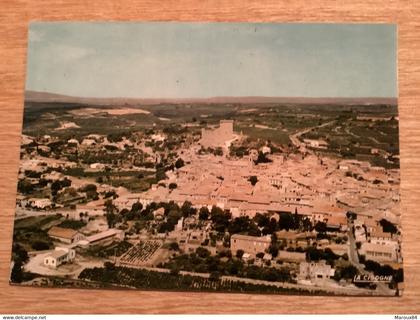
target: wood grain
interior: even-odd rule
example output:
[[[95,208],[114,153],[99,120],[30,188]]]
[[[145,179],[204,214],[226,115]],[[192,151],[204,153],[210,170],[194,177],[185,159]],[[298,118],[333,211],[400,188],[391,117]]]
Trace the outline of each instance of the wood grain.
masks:
[[[420,197],[420,110],[417,105],[420,93],[420,7],[418,1],[268,1],[208,1],[204,0],[186,1],[134,1],[92,0],[88,1],[2,0],[0,4],[0,210],[0,313],[316,313],[420,313],[420,261],[418,244],[420,243],[418,201]],[[402,298],[306,297],[229,294],[173,293],[158,292],[28,288],[9,286],[8,281],[19,152],[22,118],[28,21],[39,21],[54,20],[79,20],[195,21],[312,22],[386,22],[399,23],[399,97],[403,225],[403,248],[406,289]]]

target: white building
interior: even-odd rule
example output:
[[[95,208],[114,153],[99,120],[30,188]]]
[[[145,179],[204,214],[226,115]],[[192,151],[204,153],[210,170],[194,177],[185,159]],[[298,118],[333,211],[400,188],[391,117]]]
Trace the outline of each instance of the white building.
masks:
[[[79,141],[76,139],[70,139],[67,141],[70,145],[71,144],[79,145]]]
[[[271,153],[271,148],[267,146],[263,146],[261,149],[261,151],[263,154],[267,154]]]
[[[309,280],[314,283],[322,282],[334,276],[335,270],[323,260],[319,262],[304,262],[300,263],[299,270],[299,280]]]
[[[40,209],[43,209],[51,207],[52,203],[50,199],[46,198],[42,198],[40,199],[36,198],[32,198],[28,200],[29,203],[32,207]]]
[[[90,168],[93,169],[97,170],[101,170],[105,169],[106,165],[105,167],[105,164],[101,163],[92,163],[91,165],[90,163]]]
[[[326,149],[328,145],[328,143],[326,141],[322,140],[308,139],[304,139],[304,144],[305,142],[306,146],[311,146],[309,147],[315,148]]]
[[[391,245],[386,245],[366,242],[361,245],[360,254],[365,255],[366,260],[371,260],[375,261],[379,263],[392,263],[399,262],[398,250],[395,246]]]
[[[75,250],[68,248],[60,247],[56,247],[54,251],[53,251],[44,258],[44,265],[51,268],[56,268],[61,265],[65,263],[70,263],[74,261],[76,255]]]
[[[154,141],[165,141],[166,137],[164,135],[160,134],[153,134],[152,136],[151,134],[151,139]]]
[[[95,145],[96,143],[97,142],[93,139],[91,139],[85,138],[82,142],[81,144],[87,146]]]

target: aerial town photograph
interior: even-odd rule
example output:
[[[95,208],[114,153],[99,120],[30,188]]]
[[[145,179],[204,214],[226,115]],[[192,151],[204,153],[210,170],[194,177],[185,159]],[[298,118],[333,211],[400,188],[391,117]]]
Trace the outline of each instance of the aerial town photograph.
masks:
[[[100,289],[125,289],[302,295],[377,296],[401,296],[404,291],[401,224],[398,96],[396,74],[396,30],[394,25],[203,23],[63,23],[31,23],[29,33],[27,74],[10,273],[10,284],[27,286]]]

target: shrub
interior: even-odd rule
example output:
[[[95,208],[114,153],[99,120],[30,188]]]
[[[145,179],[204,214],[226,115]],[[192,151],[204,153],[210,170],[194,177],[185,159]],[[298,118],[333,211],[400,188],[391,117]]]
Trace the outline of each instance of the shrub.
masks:
[[[49,243],[42,241],[35,241],[31,246],[33,249],[38,251],[42,250],[46,250],[50,249],[50,247]]]

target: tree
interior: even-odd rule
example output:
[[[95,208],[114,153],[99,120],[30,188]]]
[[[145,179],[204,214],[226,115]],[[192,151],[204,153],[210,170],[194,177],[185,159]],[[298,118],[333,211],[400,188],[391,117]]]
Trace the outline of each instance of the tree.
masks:
[[[364,262],[366,270],[371,271],[375,274],[378,274],[381,268],[381,266],[378,262],[371,260],[367,260]]]
[[[256,254],[256,257],[260,259],[262,259],[264,257],[264,253],[262,252],[260,252]]]
[[[111,191],[106,191],[104,194],[104,199],[109,198],[113,197],[112,198],[114,199],[118,197],[118,196],[114,190],[109,190]]]
[[[216,206],[213,206],[211,210],[211,219],[213,223],[214,227],[215,230],[219,232],[224,232],[228,226],[229,225],[229,221],[231,217],[230,213],[228,212],[225,213],[222,209]]]
[[[22,264],[21,260],[19,259],[17,260],[15,260],[14,263],[11,273],[11,281],[14,283],[21,283],[23,279]]]
[[[240,233],[247,232],[249,229],[250,221],[249,217],[245,216],[235,218],[232,222],[229,223],[228,230],[230,234]]]
[[[305,218],[301,220],[301,227],[302,231],[311,231],[313,228],[312,223],[309,218]]]
[[[217,156],[223,156],[223,149],[221,147],[217,147],[214,151],[214,155]]]
[[[267,226],[270,222],[270,220],[268,216],[266,215],[260,214],[262,213],[257,213],[253,219],[257,224],[258,226],[263,228],[263,227]]]
[[[262,234],[265,235],[274,234],[277,229],[277,223],[275,219],[273,218],[272,218],[267,225],[265,225],[262,231]]]
[[[388,232],[393,234],[397,233],[398,229],[397,228],[394,224],[389,221],[385,219],[381,219],[379,222],[382,227],[383,231],[384,232]]]
[[[278,241],[277,237],[275,233],[273,233],[271,237],[271,243],[269,248],[268,251],[272,256],[273,257],[277,257],[278,255],[279,248],[278,245]]]
[[[268,250],[268,251],[272,256],[274,258],[278,256],[279,249],[277,245],[271,244]]]
[[[250,180],[251,185],[254,186],[255,186],[258,181],[258,180],[257,176],[250,176],[248,180],[249,182]]]
[[[315,230],[320,233],[325,233],[327,231],[327,227],[325,222],[317,222],[315,225]]]
[[[136,234],[140,232],[139,231],[145,227],[145,222],[143,221],[136,221],[133,226],[133,230]]]
[[[290,213],[282,212],[280,213],[279,224],[279,229],[281,230],[285,229],[286,230],[295,229],[294,220],[291,214]]]
[[[123,208],[119,213],[122,217],[127,217],[127,216],[130,212],[127,208]]]
[[[196,250],[196,253],[199,257],[204,258],[208,258],[210,255],[210,250],[209,252],[206,248],[200,247],[199,246]]]
[[[175,167],[178,169],[184,166],[185,164],[182,158],[178,158],[175,163]]]
[[[255,221],[250,221],[250,222],[247,233],[248,233],[248,235],[257,237],[261,236],[261,232],[257,225],[253,222]]]
[[[86,197],[93,200],[98,200],[99,198],[99,196],[98,192],[90,190],[86,192]]]
[[[109,228],[113,228],[115,225],[117,218],[115,214],[117,210],[116,206],[112,203],[112,199],[111,201],[110,199],[105,202],[106,216],[107,221],[108,225]]]
[[[196,209],[192,207],[192,203],[188,201],[185,201],[182,206],[181,209],[182,213],[184,217],[187,217],[191,215],[194,215],[196,211]]]
[[[179,251],[179,246],[177,242],[171,242],[169,245],[169,250],[174,251]]]
[[[170,183],[168,187],[169,187],[170,190],[176,189],[177,188],[177,184],[175,183]]]
[[[16,243],[14,243],[12,247],[13,259],[15,260],[19,260],[24,263],[27,261],[28,261],[29,257],[27,252],[20,244]]]
[[[201,207],[199,211],[199,219],[202,220],[208,220],[209,216],[210,216],[210,212],[207,207],[203,206],[205,207]]]
[[[88,184],[86,185],[81,188],[80,189],[81,192],[87,192],[91,191],[92,192],[96,192],[97,190],[97,186],[94,184]]]
[[[51,247],[50,246],[47,242],[41,241],[36,241],[30,246],[35,250],[39,251],[42,250],[47,250]]]
[[[136,202],[134,203],[133,203],[130,211],[133,213],[138,214],[140,213],[143,208],[143,206],[140,202]]]
[[[306,252],[306,256],[309,261],[319,261],[322,257],[321,251],[314,247],[309,247]]]
[[[237,249],[236,256],[239,260],[240,259],[242,258],[245,252],[241,249],[239,249],[238,251]]]
[[[28,179],[21,179],[23,180],[19,180],[18,185],[18,191],[23,194],[28,194],[32,192],[34,188],[33,187],[33,186]]]
[[[352,279],[358,274],[358,270],[355,266],[351,265],[349,265],[343,268],[337,268],[336,272],[334,276],[334,279],[338,280],[343,279]]]
[[[51,185],[51,193],[53,196],[57,195],[58,191],[59,191],[63,188],[60,181],[58,180],[54,181]]]
[[[167,221],[175,226],[180,218],[182,217],[182,212],[179,210],[175,209],[171,209],[168,214],[167,217]]]
[[[267,158],[266,154],[265,154],[261,151],[259,151],[257,160],[254,161],[254,162],[257,166],[260,163],[267,163],[272,162],[272,160],[268,158]]]

